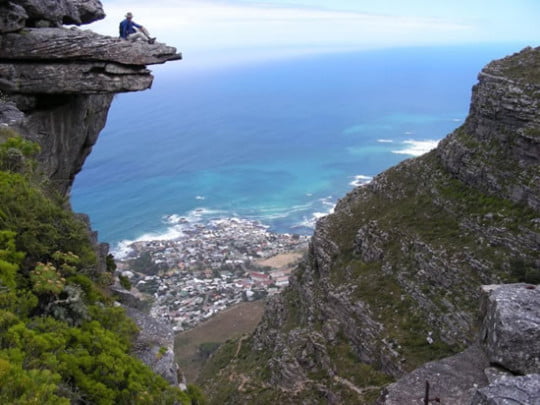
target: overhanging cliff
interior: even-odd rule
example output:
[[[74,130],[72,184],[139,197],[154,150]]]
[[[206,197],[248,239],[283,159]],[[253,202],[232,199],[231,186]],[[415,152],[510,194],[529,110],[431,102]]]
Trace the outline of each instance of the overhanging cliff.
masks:
[[[254,334],[240,343],[228,342],[211,359],[199,379],[214,403],[248,403],[255,400],[265,403],[370,403],[376,400],[385,384],[404,375],[427,361],[438,359],[460,351],[477,338],[481,285],[520,281],[538,283],[540,279],[540,216],[538,203],[540,196],[540,112],[537,107],[540,97],[540,48],[530,49],[488,65],[479,76],[479,83],[474,87],[470,112],[465,124],[440,143],[437,149],[421,157],[408,160],[380,174],[368,185],[357,188],[339,201],[334,213],[320,220],[313,236],[308,257],[292,275],[289,288],[268,303],[264,317]]]
[[[99,302],[100,310],[109,311],[112,303],[110,295],[113,267],[106,244],[98,245],[95,234],[88,235],[88,218],[81,224],[82,215],[74,216],[64,199],[103,127],[114,95],[120,92],[140,91],[151,88],[153,77],[146,66],[181,59],[175,48],[159,43],[133,42],[101,35],[77,27],[65,28],[64,24],[86,24],[105,17],[101,1],[94,0],[0,0],[0,146],[7,145],[7,152],[0,158],[13,155],[19,163],[26,159],[22,150],[8,145],[27,145],[14,134],[39,144],[38,169],[30,175],[10,170],[11,165],[2,161],[3,191],[0,207],[0,265],[4,266],[5,235],[10,235],[21,255],[26,256],[25,263],[12,263],[10,268],[18,271],[19,283],[6,290],[2,282],[4,267],[0,269],[0,294],[24,295],[29,284],[28,274],[43,263],[50,265],[61,252],[77,257],[73,244],[79,242],[77,248],[88,256],[84,266],[61,274],[66,285],[64,289],[59,288],[54,297],[38,296],[41,301],[49,299],[64,303],[62,295],[69,291],[78,292],[69,300],[86,309]],[[167,400],[168,384],[178,385],[178,369],[174,360],[172,329],[137,312],[133,317],[142,332],[110,350],[130,349],[130,353],[118,352],[115,361],[124,362],[129,371],[120,377],[121,383],[109,383],[110,395],[122,395],[123,384],[131,384],[130,395],[140,400],[148,392],[136,387],[137,369],[146,374],[147,381],[154,380],[153,385],[144,388],[156,393],[164,403],[177,403],[173,398],[184,397],[176,392]],[[59,372],[55,384],[62,379],[69,380],[65,385],[85,393],[75,395],[57,388],[49,391],[52,396],[59,395],[62,401],[82,395],[99,402],[114,403],[104,392],[80,382],[90,371],[78,374],[79,378],[73,377],[55,363],[48,368],[36,363],[21,369],[33,371],[33,367]],[[27,320],[17,308],[18,322],[32,324],[32,316],[49,319],[62,317],[50,311],[36,309]],[[113,325],[130,325],[121,313],[113,324],[92,318],[99,327],[114,329]],[[148,370],[144,370],[130,355],[135,355],[168,381],[160,380]],[[20,396],[24,389],[14,388],[11,393],[0,390],[0,400]],[[49,216],[26,207],[35,205],[32,195],[40,196],[40,204]],[[50,235],[60,235],[72,243],[54,243]],[[78,315],[73,321],[77,326],[90,319]],[[36,239],[45,246],[39,253],[33,246]],[[0,313],[5,309],[6,298],[2,295]],[[65,226],[65,216],[76,232]],[[99,285],[100,294],[94,295],[91,290]],[[68,342],[65,350],[72,350],[71,346],[80,343]],[[33,353],[39,357],[43,348],[36,348]],[[79,277],[78,281],[69,280],[70,276]],[[77,350],[87,349],[82,343]],[[14,362],[7,365],[14,371]],[[30,356],[23,355],[25,363]],[[20,375],[16,383],[24,380]]]
[[[158,43],[150,44],[140,41],[132,42],[97,34],[77,27],[65,28],[62,24],[86,24],[105,17],[101,1],[63,0],[59,1],[11,0],[0,2],[0,89],[4,101],[0,110],[0,124],[8,125],[41,146],[40,162],[44,173],[62,194],[68,193],[76,173],[78,173],[104,125],[113,95],[120,92],[138,91],[150,88],[153,78],[146,65],[162,63],[182,58],[175,48]]]

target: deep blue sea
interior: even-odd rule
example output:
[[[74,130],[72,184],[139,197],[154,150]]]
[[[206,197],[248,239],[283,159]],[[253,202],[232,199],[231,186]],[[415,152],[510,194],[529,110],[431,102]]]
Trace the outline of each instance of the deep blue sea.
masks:
[[[352,188],[389,167],[432,148],[437,142],[462,123],[468,112],[471,89],[481,68],[489,61],[518,50],[515,46],[500,46],[396,49],[342,54],[330,54],[200,70],[190,69],[177,62],[153,68],[156,77],[152,89],[145,92],[118,95],[113,103],[106,126],[73,187],[72,202],[75,211],[88,213],[101,239],[115,245],[126,240],[174,237],[181,222],[205,221],[211,218],[235,216],[258,220],[276,232],[311,234],[316,218],[331,211],[336,201]]]

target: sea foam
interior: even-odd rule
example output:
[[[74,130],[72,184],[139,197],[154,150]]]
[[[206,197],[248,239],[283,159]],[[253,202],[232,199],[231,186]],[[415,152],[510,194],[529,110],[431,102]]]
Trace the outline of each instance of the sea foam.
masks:
[[[421,141],[413,140],[407,140],[402,142],[405,146],[404,149],[396,150],[392,150],[392,153],[399,154],[418,156],[422,155],[428,152],[437,147],[439,140],[425,140]]]
[[[349,183],[351,186],[356,187],[362,186],[368,184],[373,178],[372,176],[360,175],[356,175],[355,177],[354,175],[354,180]]]

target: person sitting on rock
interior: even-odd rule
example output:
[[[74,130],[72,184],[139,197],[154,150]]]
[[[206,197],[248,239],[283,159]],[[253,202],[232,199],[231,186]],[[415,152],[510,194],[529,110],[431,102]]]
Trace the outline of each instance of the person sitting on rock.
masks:
[[[141,39],[146,41],[151,44],[155,43],[156,38],[150,37],[150,33],[143,26],[136,23],[132,20],[133,16],[132,12],[128,12],[125,17],[127,17],[120,24],[119,28],[120,32],[120,37],[127,40],[134,41]]]

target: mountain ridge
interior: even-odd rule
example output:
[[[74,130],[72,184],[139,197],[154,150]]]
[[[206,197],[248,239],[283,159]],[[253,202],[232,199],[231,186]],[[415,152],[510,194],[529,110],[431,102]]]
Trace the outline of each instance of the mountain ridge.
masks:
[[[199,379],[214,403],[248,402],[254,399],[287,403],[367,403],[374,402],[385,384],[404,375],[425,363],[460,352],[477,338],[481,285],[523,281],[536,283],[540,282],[538,198],[540,194],[538,140],[538,100],[540,82],[529,79],[537,77],[539,48],[528,48],[517,54],[490,64],[479,76],[479,83],[474,87],[470,113],[464,125],[440,143],[437,149],[421,157],[405,161],[375,177],[370,184],[355,189],[339,201],[333,214],[319,220],[311,243],[308,257],[292,275],[289,288],[279,297],[269,302],[261,323],[253,334],[244,340],[237,355],[232,341],[214,355]],[[497,71],[511,72],[512,78],[490,74]]]

